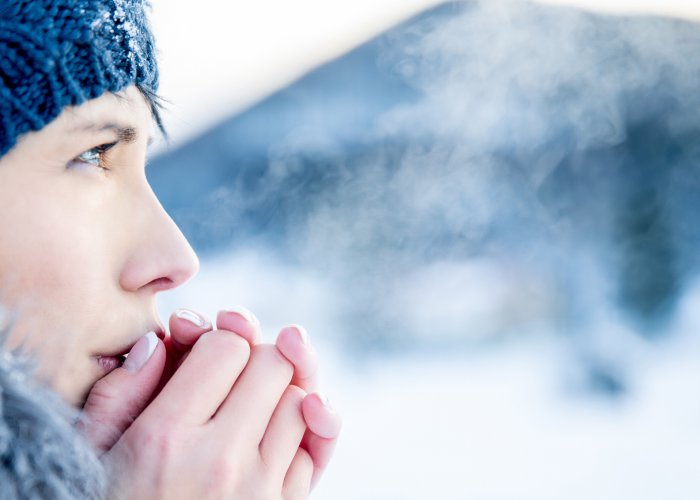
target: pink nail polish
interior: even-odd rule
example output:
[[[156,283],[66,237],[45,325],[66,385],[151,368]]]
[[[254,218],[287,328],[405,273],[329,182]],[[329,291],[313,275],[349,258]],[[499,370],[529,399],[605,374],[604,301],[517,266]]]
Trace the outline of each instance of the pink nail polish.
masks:
[[[326,395],[322,393],[317,391],[316,394],[319,399],[325,408],[326,407],[330,412],[334,411],[333,407],[332,407],[328,398]]]
[[[189,322],[200,328],[209,327],[210,323],[198,314],[190,310],[186,309],[180,309],[175,312],[175,316],[179,318]]]
[[[138,342],[133,346],[125,360],[122,367],[133,373],[138,372],[148,361],[154,352],[158,342],[158,338],[155,332],[148,332],[147,334],[140,338]]]
[[[297,332],[299,337],[303,344],[310,347],[310,342],[308,333],[304,327],[299,325],[291,325],[291,328],[295,329]]]
[[[226,310],[226,312],[234,313],[239,315],[242,317],[252,325],[258,325],[259,321],[255,315],[248,309],[239,305],[238,305]]]

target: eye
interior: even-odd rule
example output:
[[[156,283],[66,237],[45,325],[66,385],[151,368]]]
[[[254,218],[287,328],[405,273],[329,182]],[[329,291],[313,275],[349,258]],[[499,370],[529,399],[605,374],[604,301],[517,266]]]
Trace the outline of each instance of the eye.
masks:
[[[103,155],[117,144],[117,142],[112,142],[94,147],[82,153],[69,162],[68,167],[71,168],[79,168],[87,166],[92,166],[104,170],[109,170],[105,164]]]

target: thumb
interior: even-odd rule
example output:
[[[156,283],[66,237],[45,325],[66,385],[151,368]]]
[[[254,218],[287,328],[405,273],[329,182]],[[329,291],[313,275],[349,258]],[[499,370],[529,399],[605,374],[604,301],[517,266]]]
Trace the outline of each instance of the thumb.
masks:
[[[119,439],[124,432],[148,404],[159,382],[165,363],[166,353],[164,345],[153,332],[149,332],[133,346],[122,366],[114,370],[96,382],[88,395],[81,418],[77,425],[100,455],[109,450]]]

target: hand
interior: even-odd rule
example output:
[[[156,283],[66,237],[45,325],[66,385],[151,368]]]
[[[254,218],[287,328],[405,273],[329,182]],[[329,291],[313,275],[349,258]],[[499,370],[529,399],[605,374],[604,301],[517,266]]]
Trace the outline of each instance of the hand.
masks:
[[[132,373],[125,369],[117,369],[97,384],[91,393],[86,409],[91,423],[86,432],[97,448],[104,452],[108,450],[143,409],[155,391],[154,387],[158,385],[159,371],[162,375],[161,385],[168,380],[174,370],[187,356],[191,348],[204,333],[211,330],[211,325],[200,316],[188,311],[181,311],[171,317],[170,322],[171,337],[167,337],[165,345],[158,343],[152,356],[138,372]],[[339,431],[340,423],[339,417],[323,405],[318,395],[312,394],[304,398],[301,405],[303,416],[308,427],[302,442],[302,449],[307,451],[312,460],[314,468],[313,479],[314,484],[328,463]],[[315,353],[300,342],[302,329],[291,327],[282,331],[277,340],[277,349],[294,364],[294,383],[308,390],[312,389],[316,371]],[[231,312],[220,312],[216,325],[221,329],[234,330],[255,346],[260,338],[259,323],[243,310]],[[165,350],[170,368],[166,365]]]
[[[293,375],[293,366],[274,345],[256,345],[252,349],[246,340],[230,331],[216,330],[202,335],[163,389],[125,432],[117,443],[105,456],[119,498],[264,498],[268,499],[305,498],[309,491],[313,467],[310,456],[298,447],[307,427],[302,412],[303,391],[289,384]]]
[[[327,399],[319,393],[306,395],[302,404],[303,416],[308,427],[300,447],[307,451],[313,460],[314,470],[312,481],[312,488],[316,484],[331,459],[341,428],[341,418],[329,405]],[[293,325],[285,328],[279,333],[276,343],[277,348],[294,364],[295,370],[292,384],[308,392],[314,391],[316,387],[317,359],[316,354],[308,339],[308,335],[303,327]],[[225,319],[220,316],[218,320],[218,325]]]

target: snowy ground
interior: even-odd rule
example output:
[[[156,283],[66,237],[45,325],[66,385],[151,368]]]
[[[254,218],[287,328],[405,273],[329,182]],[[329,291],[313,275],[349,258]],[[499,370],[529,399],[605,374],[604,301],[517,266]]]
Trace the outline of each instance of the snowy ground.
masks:
[[[376,356],[361,360],[344,355],[335,339],[320,333],[332,328],[333,296],[323,283],[294,270],[275,269],[271,262],[257,262],[249,256],[203,262],[201,277],[179,291],[166,295],[160,305],[163,314],[185,305],[213,314],[217,308],[238,303],[249,305],[261,318],[269,341],[280,323],[292,319],[306,324],[322,356],[322,389],[344,417],[344,430],[334,460],[313,497],[320,500],[424,499],[615,499],[700,499],[700,334],[700,293],[690,293],[683,304],[670,341],[654,344],[636,343],[626,365],[630,390],[624,398],[612,399],[571,389],[571,349],[564,339],[546,335],[516,338],[482,348],[444,355],[420,354]]]
[[[697,343],[691,348],[675,347],[662,350],[644,366],[631,396],[621,401],[604,401],[564,393],[553,343],[540,342],[447,359],[381,359],[362,367],[352,367],[340,360],[325,365],[334,401],[345,417],[345,429],[334,461],[314,498],[331,500],[386,499],[651,499],[700,499],[700,350]]]

